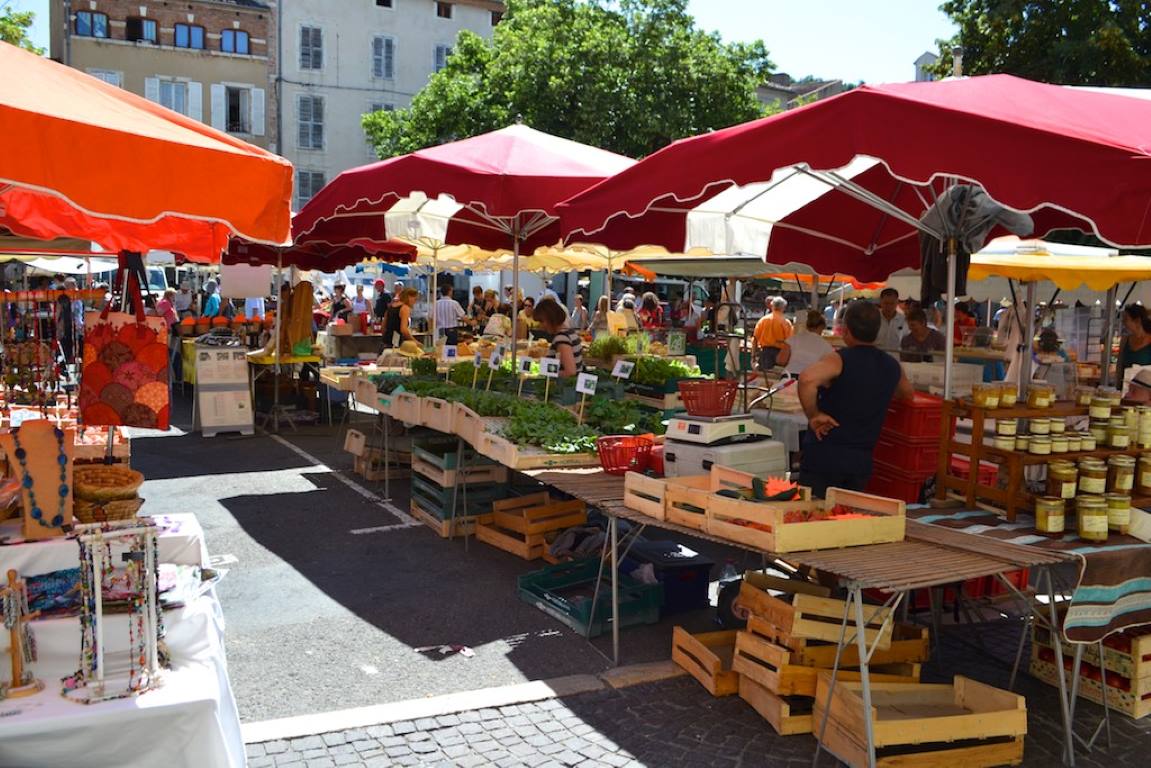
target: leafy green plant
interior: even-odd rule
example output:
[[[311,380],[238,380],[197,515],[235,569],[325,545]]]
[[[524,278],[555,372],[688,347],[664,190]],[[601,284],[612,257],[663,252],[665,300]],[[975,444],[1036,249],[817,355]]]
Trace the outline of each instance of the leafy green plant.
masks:
[[[655,357],[641,357],[637,360],[630,379],[634,383],[649,385],[662,384],[669,380],[700,376],[700,368],[687,365],[681,361]]]
[[[617,336],[610,336],[605,334],[598,337],[591,342],[586,349],[585,354],[590,357],[602,360],[609,360],[616,355],[621,355],[628,354],[628,346],[626,340]]]
[[[550,404],[527,401],[518,401],[503,432],[504,437],[518,444],[538,446],[551,453],[569,454],[594,451],[598,433],[587,425],[579,425],[571,412]]]
[[[428,358],[416,358],[411,360],[410,367],[413,375],[418,376],[435,376],[437,373],[437,360]]]

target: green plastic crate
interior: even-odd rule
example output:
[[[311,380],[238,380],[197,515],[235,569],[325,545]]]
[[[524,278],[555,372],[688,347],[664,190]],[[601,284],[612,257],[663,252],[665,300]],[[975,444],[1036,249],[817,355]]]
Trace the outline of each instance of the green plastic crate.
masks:
[[[518,577],[517,585],[519,597],[582,635],[596,637],[609,630],[611,625],[611,574],[606,568],[593,618],[591,612],[595,581],[600,567],[598,557],[554,565]],[[658,623],[663,594],[661,584],[644,584],[622,574],[619,578],[619,595],[620,627]]]
[[[441,438],[414,441],[412,447],[413,455],[443,470],[452,470],[457,469],[460,463],[460,456],[458,452],[459,442],[455,439],[445,440]],[[469,467],[495,464],[492,460],[477,454],[465,445],[464,460]]]
[[[429,514],[433,514],[442,520],[451,517],[452,500],[455,490],[451,488],[444,489],[413,473],[411,481],[411,494]],[[468,484],[466,492],[461,487],[459,491],[457,516],[470,516],[490,514],[493,500],[507,497],[507,492],[502,484],[476,485]]]

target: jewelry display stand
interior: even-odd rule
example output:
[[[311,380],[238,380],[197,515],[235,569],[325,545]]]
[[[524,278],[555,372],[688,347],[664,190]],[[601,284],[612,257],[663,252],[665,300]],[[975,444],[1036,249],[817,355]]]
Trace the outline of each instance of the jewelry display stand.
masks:
[[[22,482],[23,527],[22,536],[29,540],[39,540],[62,536],[73,523],[72,470],[75,438],[74,429],[60,429],[52,421],[34,420],[25,422],[8,433],[0,434],[0,447],[8,461],[11,473]]]
[[[27,625],[28,620],[36,617],[40,612],[32,613],[28,610],[26,587],[14,569],[7,572],[7,586],[0,586],[0,603],[3,607],[3,620],[5,627],[10,633],[11,681],[7,685],[0,683],[0,699],[29,696],[37,693],[43,689],[43,683],[33,677],[32,673],[24,666],[35,661],[35,647]]]

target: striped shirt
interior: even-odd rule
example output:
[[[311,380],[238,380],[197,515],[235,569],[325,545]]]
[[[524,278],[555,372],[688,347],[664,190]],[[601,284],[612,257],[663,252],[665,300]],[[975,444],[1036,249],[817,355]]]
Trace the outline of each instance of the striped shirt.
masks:
[[[570,347],[573,355],[575,365],[577,372],[582,369],[583,362],[582,357],[583,353],[582,344],[582,340],[578,333],[568,328],[564,328],[553,335],[550,347],[552,356],[558,358],[559,356],[559,348],[566,345]]]
[[[466,313],[457,301],[449,297],[442,297],[434,303],[434,315],[435,327],[437,331],[458,328],[459,320],[466,317]]]

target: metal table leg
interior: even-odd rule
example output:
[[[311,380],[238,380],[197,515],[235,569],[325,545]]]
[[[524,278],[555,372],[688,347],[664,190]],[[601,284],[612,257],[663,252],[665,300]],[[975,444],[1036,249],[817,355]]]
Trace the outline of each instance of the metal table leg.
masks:
[[[868,768],[876,768],[876,754],[873,728],[869,666],[869,657],[865,635],[866,625],[863,614],[862,589],[857,585],[852,585],[849,601],[855,600],[856,641],[859,654],[862,703],[868,756]]]
[[[610,516],[610,531],[612,555],[611,560],[612,584],[612,626],[613,660],[617,667],[619,663],[619,632],[620,628],[619,597],[618,550],[618,520],[617,516]]]

